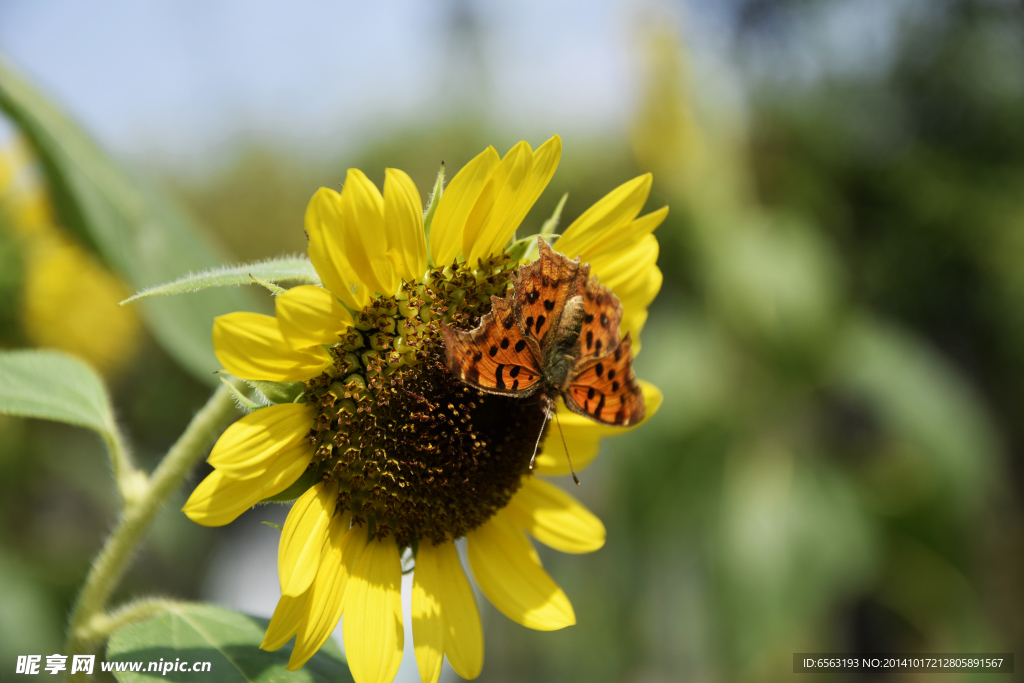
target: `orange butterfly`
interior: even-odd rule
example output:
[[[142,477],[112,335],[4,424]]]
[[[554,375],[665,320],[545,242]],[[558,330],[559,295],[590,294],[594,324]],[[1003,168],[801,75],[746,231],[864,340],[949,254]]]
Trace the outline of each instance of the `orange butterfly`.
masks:
[[[643,396],[632,370],[631,342],[628,334],[620,341],[621,304],[616,296],[589,274],[590,265],[555,252],[543,239],[538,238],[540,257],[535,263],[521,267],[512,276],[514,291],[503,299],[492,297],[492,309],[474,330],[464,331],[444,326],[447,366],[456,377],[482,391],[523,398],[539,392],[549,420],[555,395],[561,395],[568,410],[607,425],[626,426],[642,421],[645,411]]]

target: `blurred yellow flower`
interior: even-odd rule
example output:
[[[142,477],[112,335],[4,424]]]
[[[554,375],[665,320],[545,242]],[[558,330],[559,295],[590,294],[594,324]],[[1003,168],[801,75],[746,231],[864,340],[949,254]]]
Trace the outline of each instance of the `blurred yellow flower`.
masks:
[[[31,346],[61,349],[78,356],[108,376],[116,375],[132,358],[141,338],[141,327],[134,311],[117,305],[129,294],[122,283],[56,225],[47,195],[34,171],[29,153],[20,142],[0,148],[0,210],[22,248],[25,267],[20,316],[22,330]]]
[[[664,182],[666,174],[675,183],[685,180],[676,176],[686,172],[704,153],[705,142],[703,134],[694,114],[687,87],[687,74],[684,51],[675,32],[662,29],[650,29],[643,34],[644,81],[639,108],[632,123],[630,134],[633,151],[641,167],[653,169]]]
[[[463,678],[476,678],[483,664],[483,638],[477,606],[454,541],[464,537],[471,574],[494,606],[511,619],[534,630],[554,630],[576,623],[571,602],[544,569],[525,532],[552,548],[575,554],[601,548],[606,535],[602,522],[565,491],[532,475],[561,475],[568,472],[561,438],[548,433],[532,472],[528,466],[544,416],[535,403],[477,392],[456,380],[445,367],[440,322],[472,323],[489,309],[491,295],[503,295],[516,262],[504,250],[557,168],[562,144],[556,135],[535,151],[522,141],[501,158],[491,146],[460,170],[438,200],[426,238],[420,193],[405,172],[387,168],[383,194],[357,169],[349,169],[342,193],[322,187],[310,200],[305,219],[310,258],[325,286],[296,286],[277,297],[275,317],[238,312],[216,318],[213,334],[215,350],[226,371],[246,380],[302,383],[298,400],[256,410],[227,429],[207,460],[215,469],[194,491],[182,510],[196,523],[211,526],[227,524],[260,500],[280,494],[305,476],[309,482],[289,513],[281,535],[278,564],[282,595],[261,647],[273,651],[296,637],[288,668],[299,669],[325,642],[343,615],[346,657],[356,683],[392,681],[405,648],[400,591],[403,566],[415,559],[412,598],[414,648],[422,681],[437,682],[444,656]],[[569,226],[554,248],[592,263],[592,273],[618,294],[624,309],[623,327],[637,339],[661,282],[653,233],[668,209],[637,218],[652,185],[648,174],[616,188]],[[597,425],[558,405],[564,436],[579,470],[595,459],[601,439],[627,430]],[[657,412],[662,394],[642,381],[648,417]]]

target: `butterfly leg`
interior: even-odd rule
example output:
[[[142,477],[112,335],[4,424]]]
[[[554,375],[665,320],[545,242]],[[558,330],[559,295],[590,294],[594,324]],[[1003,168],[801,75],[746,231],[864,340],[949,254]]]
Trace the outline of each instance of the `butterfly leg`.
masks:
[[[558,417],[557,411],[554,411],[554,401],[542,392],[540,399],[545,408],[545,418],[538,436],[533,455],[530,462],[529,469],[533,470],[540,443],[546,426],[550,420],[553,413],[555,418],[566,455],[574,482],[578,486],[580,482],[574,470]]]
[[[533,454],[530,461],[529,468],[532,471],[534,467],[536,456],[538,452],[540,443],[546,426],[552,414],[553,402],[544,392],[540,396],[540,401],[545,407],[545,418],[539,431]]]

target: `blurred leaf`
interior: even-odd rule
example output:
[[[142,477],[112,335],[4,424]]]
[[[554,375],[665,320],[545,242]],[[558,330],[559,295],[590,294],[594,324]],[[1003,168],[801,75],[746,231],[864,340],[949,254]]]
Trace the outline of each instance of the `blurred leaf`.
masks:
[[[59,652],[62,628],[65,617],[61,605],[46,588],[46,580],[36,566],[26,563],[14,553],[8,553],[0,548],[0,585],[5,587],[0,593],[0,657],[4,657],[6,661],[13,661],[17,655],[35,651]]]
[[[0,106],[30,140],[46,172],[54,201],[64,227],[73,230],[134,288],[141,289],[169,280],[188,272],[213,268],[223,263],[187,216],[135,174],[129,174],[104,154],[76,125],[16,73],[9,62],[0,57]],[[211,332],[213,318],[229,311],[258,309],[257,300],[240,289],[219,289],[185,301],[176,299],[148,302],[143,310],[151,331],[164,348],[199,379],[211,384],[217,381],[210,369],[220,367],[212,351]]]
[[[746,222],[737,224],[732,231],[719,237],[711,259],[710,291],[716,310],[742,335],[769,342],[776,350],[804,359],[821,346],[834,325],[840,302],[840,274],[830,247],[815,230],[798,219],[787,215],[751,214]]]
[[[722,525],[717,535],[727,605],[734,611],[730,624],[746,658],[785,637],[801,625],[812,624],[826,616],[831,600],[854,594],[869,582],[877,564],[878,537],[869,517],[865,515],[847,478],[824,463],[805,460],[793,453],[790,443],[768,441],[741,446],[730,460],[722,504]]]
[[[112,433],[114,422],[108,397],[102,381],[93,370],[76,359],[57,352],[29,350],[0,352],[0,413],[56,421],[90,428],[104,435]]]
[[[664,405],[673,411],[669,420],[661,415],[651,420],[650,429],[681,437],[716,418],[730,418],[735,410],[736,372],[735,348],[727,336],[698,311],[688,306],[676,306],[672,316],[653,316],[646,328],[649,341],[645,341],[645,353],[634,358],[634,369],[639,377],[650,378],[664,393]]]
[[[997,439],[992,426],[972,390],[945,361],[919,341],[897,329],[865,317],[852,324],[840,348],[837,367],[840,381],[865,397],[878,411],[885,424],[898,435],[920,448],[945,481],[948,489],[963,504],[977,503],[993,473],[997,456]]]
[[[285,669],[292,648],[290,644],[271,653],[258,649],[270,621],[209,605],[197,603],[180,603],[168,607],[162,614],[140,623],[130,625],[116,632],[107,644],[107,662],[157,662],[162,658],[164,662],[211,662],[210,671],[205,673],[183,672],[116,672],[115,677],[122,683],[141,683],[151,681],[188,681],[215,680],[221,683],[244,682],[269,683],[273,682],[332,683],[352,680],[346,663],[336,644],[330,638],[304,667],[295,673]]]
[[[289,281],[320,286],[321,282],[312,264],[305,257],[293,257],[289,258],[278,258],[244,265],[218,268],[193,275],[187,275],[172,282],[144,289],[122,302],[122,305],[151,297],[195,292],[210,288],[218,287],[273,283]]]

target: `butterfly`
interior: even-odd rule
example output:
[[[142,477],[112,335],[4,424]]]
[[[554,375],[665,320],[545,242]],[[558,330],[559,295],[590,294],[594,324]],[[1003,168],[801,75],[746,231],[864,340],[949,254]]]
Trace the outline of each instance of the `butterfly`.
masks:
[[[491,297],[492,310],[483,316],[478,327],[468,331],[443,326],[446,365],[457,378],[481,391],[515,397],[528,397],[540,391],[541,404],[550,420],[555,396],[561,396],[568,410],[603,424],[626,427],[642,420],[645,414],[644,398],[632,369],[631,339],[628,334],[620,340],[621,304],[616,296],[589,274],[591,265],[555,252],[542,238],[538,238],[539,260],[521,267],[510,276],[514,290],[503,298]]]

